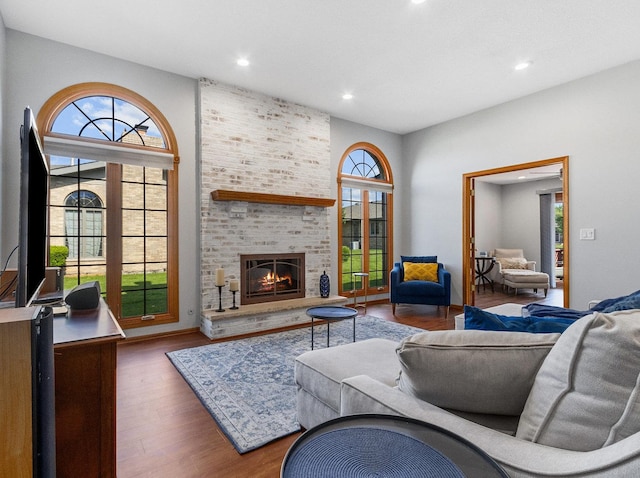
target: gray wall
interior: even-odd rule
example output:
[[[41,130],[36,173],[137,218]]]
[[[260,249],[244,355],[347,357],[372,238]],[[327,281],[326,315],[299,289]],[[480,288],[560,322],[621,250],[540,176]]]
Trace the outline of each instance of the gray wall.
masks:
[[[2,16],[0,12],[0,216],[3,210],[3,188],[4,178],[3,167],[5,155],[6,143],[4,140],[4,107],[6,96],[6,78],[7,74],[6,61],[6,30]],[[3,233],[0,231],[0,259],[3,267],[6,260],[4,252],[3,241]],[[0,222],[0,230],[5,230],[4,222]]]
[[[637,206],[640,196],[637,180],[640,172],[640,135],[637,130],[640,114],[640,60],[632,63],[461,118],[404,136],[405,176],[411,178],[407,193],[411,196],[410,227],[408,242],[411,252],[420,252],[426,240],[449,263],[453,278],[453,303],[461,304],[462,293],[462,173],[569,155],[569,180],[571,271],[571,307],[585,308],[590,299],[616,296],[639,289],[637,274],[640,264],[636,236],[639,231]],[[579,228],[596,228],[596,240],[579,241]]]
[[[476,180],[475,185],[475,225],[476,251],[488,252],[497,247],[502,247],[502,225],[503,221],[502,214],[502,186],[481,181]]]
[[[180,323],[129,329],[126,335],[131,336],[199,326],[198,263],[198,225],[196,216],[198,195],[196,141],[196,103],[197,81],[154,69],[14,31],[6,30],[6,59],[2,64],[10,74],[6,78],[5,98],[3,115],[4,157],[2,163],[3,202],[2,215],[2,258],[6,258],[7,254],[17,241],[17,223],[18,211],[15,199],[18,195],[19,173],[19,127],[22,121],[22,112],[25,106],[30,106],[36,114],[47,99],[59,90],[74,84],[91,81],[113,83],[137,92],[153,103],[165,116],[176,134],[180,156],[179,187],[180,277]],[[189,314],[190,309],[197,313]]]
[[[540,263],[539,190],[561,189],[562,183],[560,179],[545,179],[541,180],[504,185],[493,184],[481,181],[476,181],[475,212],[477,251],[490,251],[496,248],[522,248],[526,258]]]
[[[640,192],[635,183],[640,171],[640,136],[637,131],[640,114],[640,61],[638,61],[402,137],[398,135],[331,117],[331,174],[336,174],[344,150],[357,141],[368,141],[380,147],[391,163],[394,176],[394,259],[401,254],[437,254],[453,274],[453,304],[462,304],[462,177],[463,173],[568,155],[570,159],[571,306],[581,308],[591,299],[623,294],[639,288],[635,273],[640,263],[634,240],[637,231],[636,210]],[[17,210],[14,199],[18,193],[18,129],[26,104],[37,111],[46,99],[64,87],[84,81],[104,81],[127,87],[145,96],[165,114],[175,131],[181,155],[180,174],[180,324],[145,328],[127,332],[134,335],[198,326],[197,314],[189,315],[188,310],[199,310],[198,287],[199,275],[197,205],[197,81],[10,30],[0,24],[0,137],[2,141],[0,257],[4,260],[17,240]],[[332,257],[337,258],[337,210],[333,207],[331,223]],[[596,241],[578,241],[578,230],[589,226],[596,229]],[[337,183],[332,182],[332,195],[337,198]],[[602,273],[593,274],[594,266]]]
[[[526,258],[537,262],[537,270],[540,270],[541,259],[540,250],[540,205],[538,191],[553,189],[561,189],[563,183],[558,179],[549,179],[502,186],[502,200],[501,243],[494,247],[511,248],[522,248]]]

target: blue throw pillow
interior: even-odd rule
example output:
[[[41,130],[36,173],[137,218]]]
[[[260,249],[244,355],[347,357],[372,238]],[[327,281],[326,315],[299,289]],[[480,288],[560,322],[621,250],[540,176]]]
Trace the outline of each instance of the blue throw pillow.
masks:
[[[572,324],[576,320],[563,318],[549,317],[535,317],[507,316],[491,313],[476,307],[465,305],[464,309],[465,319],[465,329],[474,330],[508,331],[517,332],[542,333],[561,333]]]
[[[437,263],[437,256],[401,256],[401,262],[426,263]]]

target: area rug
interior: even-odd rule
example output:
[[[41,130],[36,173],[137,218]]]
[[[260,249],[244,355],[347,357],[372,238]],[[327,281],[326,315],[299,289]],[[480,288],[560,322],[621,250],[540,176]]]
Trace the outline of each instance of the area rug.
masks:
[[[170,360],[188,383],[239,453],[245,453],[300,430],[296,415],[296,388],[294,380],[294,361],[297,356],[311,349],[311,332],[309,327],[289,331],[191,348],[167,353]],[[367,315],[356,317],[356,341],[377,337],[399,340],[422,330]],[[349,320],[330,323],[330,346],[353,342],[353,321]],[[314,327],[314,349],[326,348],[326,324]]]

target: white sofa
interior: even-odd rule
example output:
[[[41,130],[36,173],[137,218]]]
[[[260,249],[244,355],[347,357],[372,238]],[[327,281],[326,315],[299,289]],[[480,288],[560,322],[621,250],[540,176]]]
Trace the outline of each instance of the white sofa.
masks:
[[[607,314],[595,313],[578,320],[562,334],[531,334],[514,332],[460,331],[423,332],[398,343],[381,338],[308,352],[296,358],[295,374],[298,387],[298,419],[303,427],[310,428],[332,418],[351,414],[374,413],[408,416],[443,427],[479,446],[501,465],[511,477],[533,477],[640,476],[640,309]]]

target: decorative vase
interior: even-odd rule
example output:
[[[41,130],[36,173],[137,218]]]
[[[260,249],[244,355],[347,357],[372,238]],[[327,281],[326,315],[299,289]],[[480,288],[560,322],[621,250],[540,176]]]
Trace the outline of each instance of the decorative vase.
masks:
[[[326,298],[329,297],[330,291],[330,281],[329,277],[326,273],[326,271],[323,271],[323,273],[320,277],[320,294],[322,298]]]

